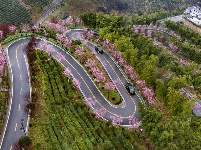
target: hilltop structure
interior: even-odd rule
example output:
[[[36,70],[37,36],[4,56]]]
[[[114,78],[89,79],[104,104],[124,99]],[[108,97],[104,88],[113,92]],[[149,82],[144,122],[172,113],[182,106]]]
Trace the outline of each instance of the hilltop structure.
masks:
[[[183,17],[194,24],[200,27],[201,27],[201,7],[197,6],[190,6],[192,7],[187,7],[183,14],[184,16]]]

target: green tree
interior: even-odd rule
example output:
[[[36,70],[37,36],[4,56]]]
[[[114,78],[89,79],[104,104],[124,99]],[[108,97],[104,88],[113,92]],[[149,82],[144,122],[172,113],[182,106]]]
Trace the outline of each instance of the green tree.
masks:
[[[161,79],[157,79],[156,82],[156,88],[155,92],[156,90],[156,95],[159,99],[164,100],[164,99],[166,96],[167,89],[165,84]]]
[[[134,48],[132,42],[131,44],[130,38],[125,36],[121,36],[121,37],[118,38],[120,39],[115,40],[114,44],[117,50],[122,51],[120,52],[124,52],[128,49],[133,49]]]

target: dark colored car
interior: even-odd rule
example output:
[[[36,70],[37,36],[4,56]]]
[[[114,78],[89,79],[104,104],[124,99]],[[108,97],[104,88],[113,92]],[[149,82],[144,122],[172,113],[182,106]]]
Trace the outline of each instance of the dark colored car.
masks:
[[[99,46],[95,46],[95,50],[100,53],[103,53],[103,49]]]
[[[135,91],[133,85],[130,83],[126,83],[125,86],[126,88],[129,93],[129,94],[134,95],[135,93]]]

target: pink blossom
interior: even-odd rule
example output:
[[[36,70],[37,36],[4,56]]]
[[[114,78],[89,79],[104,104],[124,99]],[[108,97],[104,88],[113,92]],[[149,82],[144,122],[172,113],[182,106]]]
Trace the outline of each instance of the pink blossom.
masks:
[[[84,28],[86,27],[82,28],[82,32],[85,34],[87,34],[88,30],[88,28]]]
[[[119,62],[120,66],[124,66],[126,61],[125,60],[125,59],[121,57],[120,59],[119,57]]]
[[[94,111],[93,111],[95,115],[95,117],[99,119],[99,118],[103,118],[104,114],[105,116],[106,110],[105,108],[101,108],[99,109],[94,109]]]
[[[64,45],[67,47],[71,47],[72,41],[68,39],[65,39],[64,41]]]
[[[81,84],[78,79],[74,78],[73,79],[73,84],[77,89],[80,88],[80,84]]]
[[[76,18],[75,22],[76,22],[77,25],[81,25],[82,24],[82,20],[80,18]]]
[[[124,65],[125,72],[131,74],[133,74],[133,67],[132,66]]]
[[[147,99],[149,104],[152,104],[154,101],[154,92],[150,89],[146,87],[143,88],[143,93],[144,95]]]
[[[94,33],[92,30],[89,30],[86,35],[90,38],[92,38]]]
[[[31,27],[33,28],[31,29],[36,30],[34,31],[38,33],[40,29],[39,25],[36,24]]]
[[[75,53],[79,56],[83,55],[84,54],[83,49],[84,48],[79,47],[77,48],[76,49]]]
[[[85,64],[86,67],[91,68],[95,66],[96,64],[95,65],[95,60],[88,58]]]
[[[65,23],[68,25],[72,25],[73,23],[73,18],[74,17],[70,16],[66,19],[65,18]]]
[[[146,85],[145,80],[137,80],[136,83],[137,84],[139,88],[144,88]]]
[[[10,25],[12,26],[9,26],[9,30],[13,33],[15,33],[17,29],[18,28],[14,25]]]
[[[23,24],[22,29],[23,32],[28,32],[26,31],[30,30],[30,28],[28,24]]]
[[[113,115],[109,117],[111,118],[113,123],[115,124],[119,124],[120,126],[120,124],[123,120],[120,114],[119,116],[117,115]]]
[[[70,78],[72,74],[70,69],[69,68],[65,68],[64,73],[65,76],[69,78]]]
[[[129,126],[130,124],[132,129],[133,127],[135,129],[139,127],[140,126],[140,122],[139,122],[138,118],[134,117],[136,116],[131,117],[133,116],[129,117]]]
[[[61,34],[56,33],[58,34],[56,34],[56,38],[61,44],[63,42],[64,38],[65,37]]]
[[[91,109],[95,104],[94,98],[90,97],[87,98],[86,97],[84,101],[86,102],[87,106],[89,106]]]
[[[114,86],[113,82],[107,82],[107,84],[106,82],[104,86],[106,90],[111,91],[109,90],[114,90],[115,88],[115,84]]]

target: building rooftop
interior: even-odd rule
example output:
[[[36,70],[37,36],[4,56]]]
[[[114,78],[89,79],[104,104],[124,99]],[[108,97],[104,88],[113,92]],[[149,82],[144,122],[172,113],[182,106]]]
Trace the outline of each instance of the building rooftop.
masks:
[[[190,6],[192,7],[187,7],[185,11],[184,12],[184,17],[188,20],[192,22],[194,24],[198,26],[201,26],[201,8],[198,6]]]

